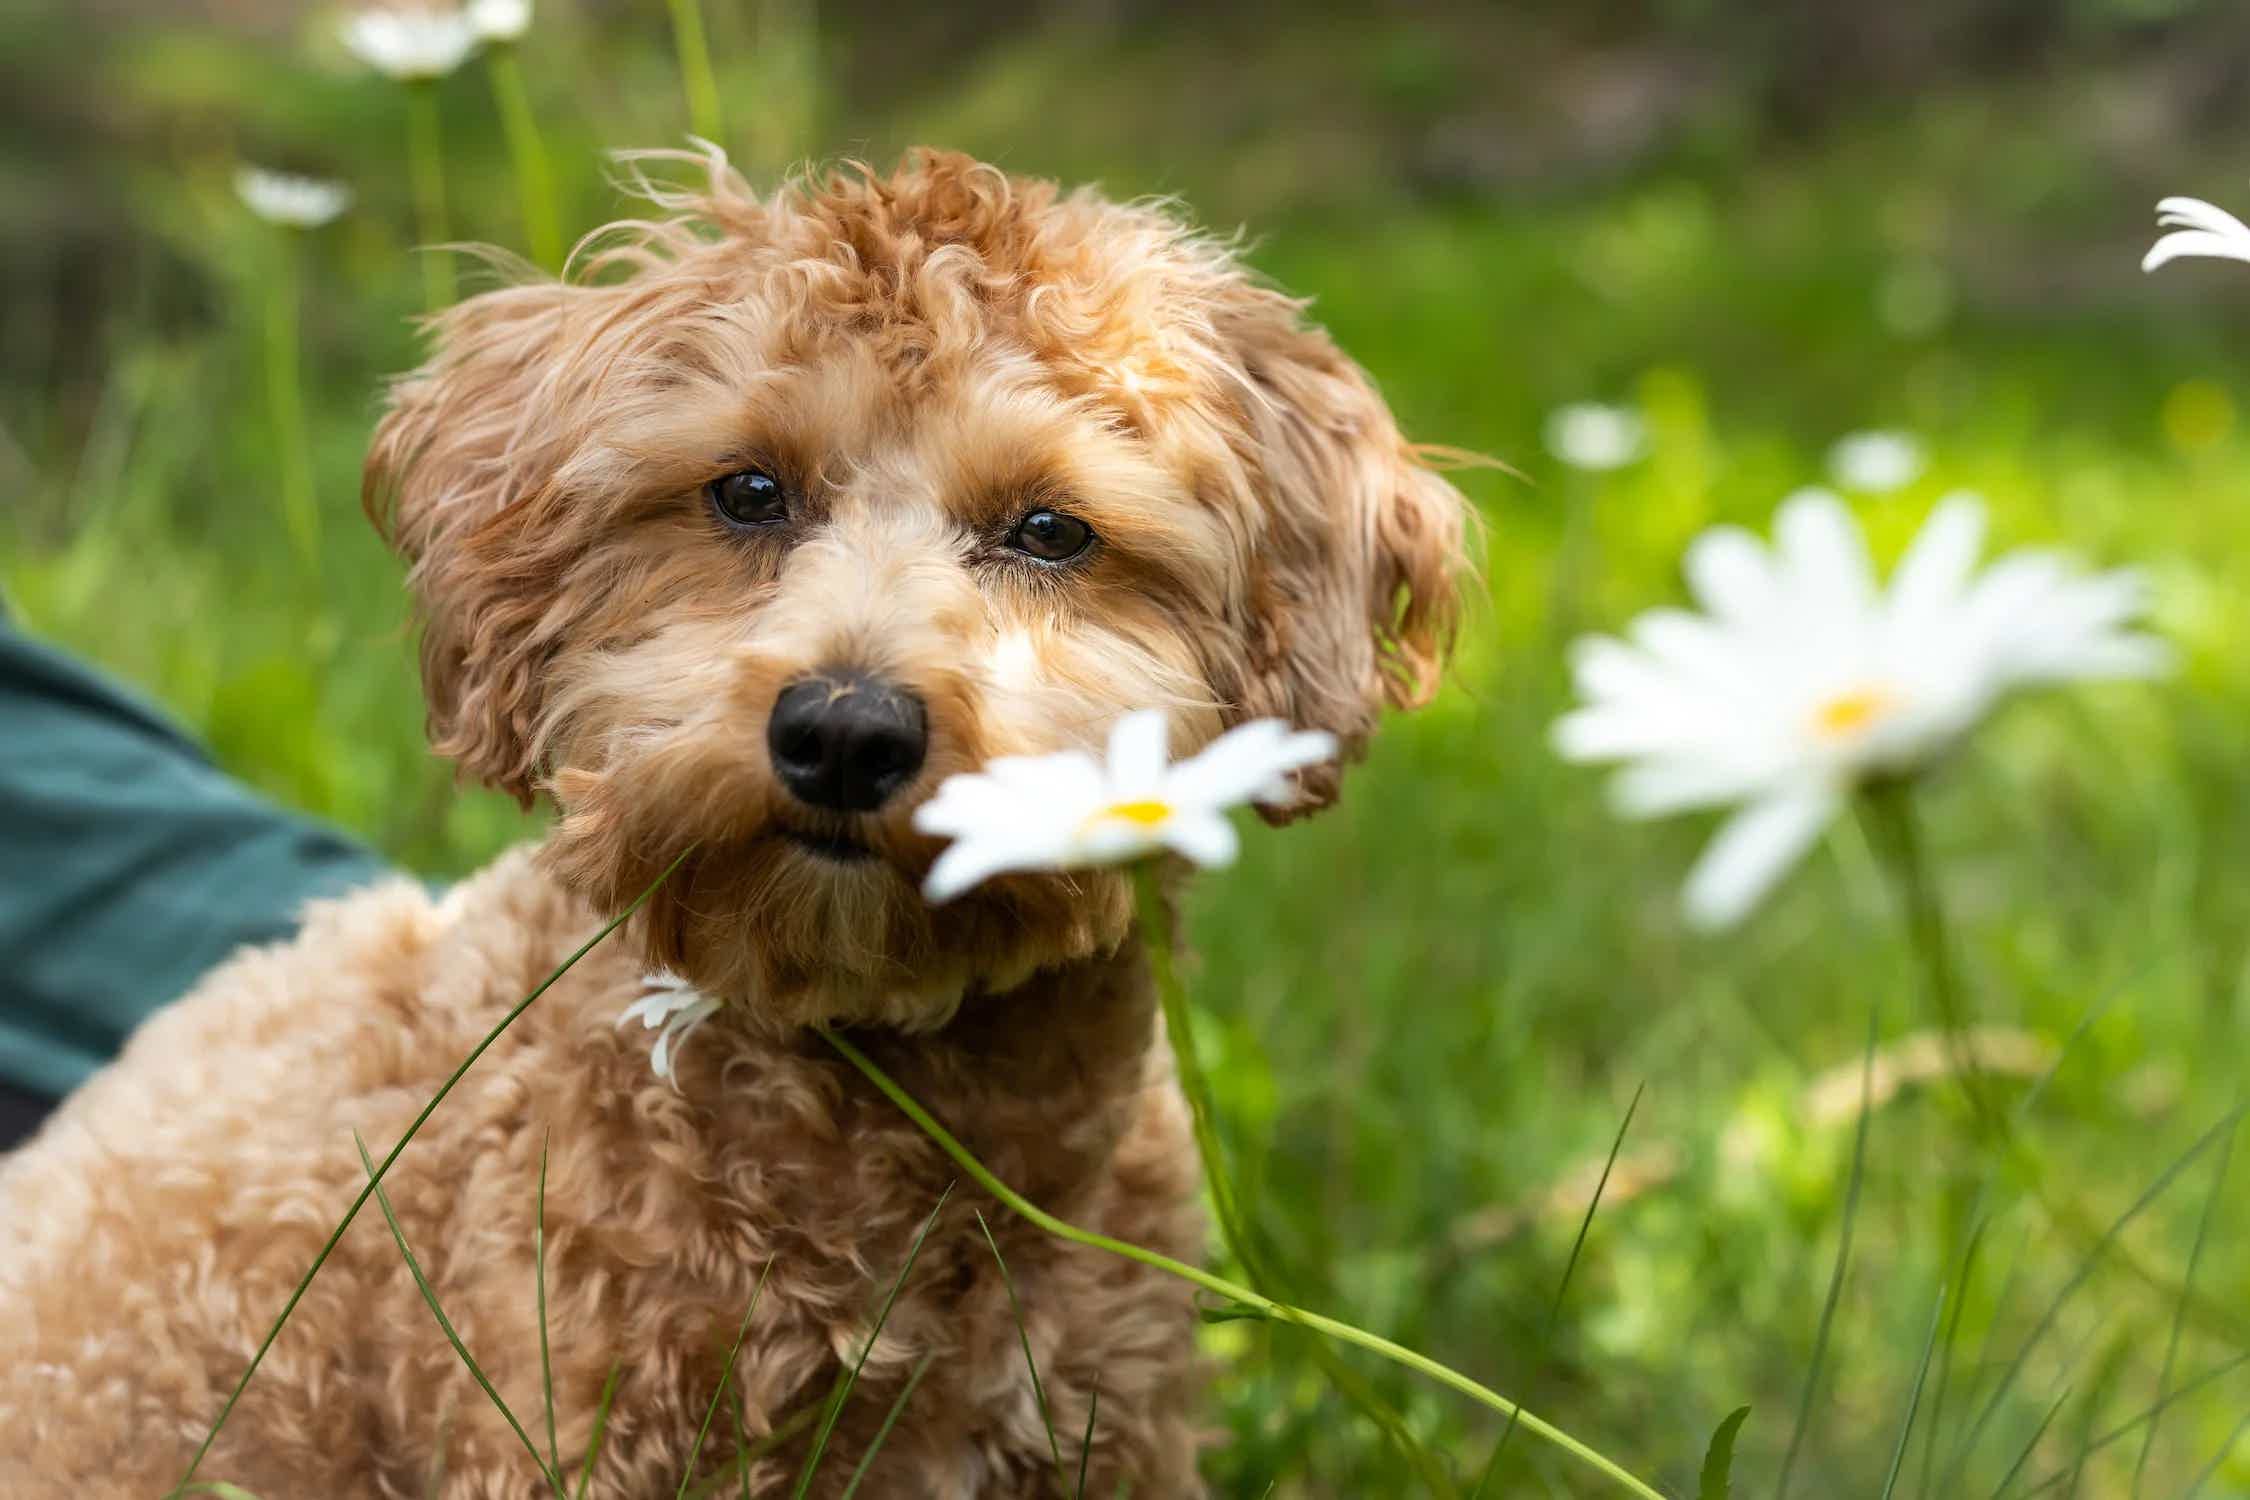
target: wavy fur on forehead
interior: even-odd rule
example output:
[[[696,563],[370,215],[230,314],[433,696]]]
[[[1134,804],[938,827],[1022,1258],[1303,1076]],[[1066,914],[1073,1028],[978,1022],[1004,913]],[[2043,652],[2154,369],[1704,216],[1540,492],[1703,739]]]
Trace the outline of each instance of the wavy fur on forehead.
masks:
[[[599,500],[671,468],[684,477],[709,458],[666,412],[683,388],[763,380],[747,349],[804,361],[842,340],[885,361],[903,398],[939,386],[1002,347],[1034,358],[1057,393],[1146,444],[1237,537],[1241,562],[1228,581],[1227,626],[1206,642],[1212,694],[1237,718],[1268,714],[1334,731],[1356,751],[1383,703],[1418,704],[1433,690],[1455,618],[1464,508],[1458,493],[1405,440],[1364,374],[1301,316],[1302,304],[1256,281],[1227,243],[1191,229],[1164,204],[1123,204],[1008,175],[961,155],[919,150],[887,177],[855,164],[757,196],[716,151],[630,157],[639,191],[661,212],[589,236],[567,281],[512,286],[474,297],[433,319],[434,357],[395,385],[365,472],[368,510],[411,563],[426,622],[423,655],[435,748],[527,802],[547,771],[536,759],[544,668],[574,633],[586,633],[621,564],[592,543],[609,518]],[[665,160],[701,168],[696,187],[658,186],[644,168]],[[1299,811],[1333,798],[1333,772],[1305,785]]]

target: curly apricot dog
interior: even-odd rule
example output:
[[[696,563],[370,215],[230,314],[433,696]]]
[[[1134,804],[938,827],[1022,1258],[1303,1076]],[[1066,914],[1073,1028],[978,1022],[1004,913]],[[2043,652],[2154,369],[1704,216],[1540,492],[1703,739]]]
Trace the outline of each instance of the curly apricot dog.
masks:
[[[555,966],[687,851],[645,910],[525,1011],[429,1120],[386,1181],[405,1235],[462,1337],[545,1452],[533,1202],[544,1153],[547,1320],[564,1479],[586,1454],[606,1378],[619,1372],[592,1493],[668,1497],[682,1479],[753,1288],[769,1277],[697,1471],[735,1467],[738,1410],[755,1494],[787,1493],[814,1443],[811,1425],[955,1168],[807,1026],[850,1032],[1005,1180],[1060,1216],[1183,1257],[1200,1246],[1194,1155],[1121,876],[1014,874],[934,910],[916,892],[938,848],[909,818],[943,778],[995,757],[1095,744],[1124,711],[1168,707],[1184,754],[1242,718],[1272,715],[1361,747],[1383,708],[1431,689],[1454,613],[1464,506],[1406,442],[1365,376],[1285,298],[1165,211],[1018,179],[954,154],[917,153],[890,177],[850,170],[758,199],[715,157],[693,191],[653,189],[657,220],[616,226],[576,279],[487,291],[437,318],[432,359],[396,385],[367,462],[369,506],[412,567],[434,744],[471,775],[559,809],[543,847],[509,855],[441,900],[399,881],[314,908],[295,942],[238,956],[152,1022],[0,1172],[0,1495],[151,1500],[168,1491],[364,1175],[351,1132],[381,1154],[478,1040]],[[921,1376],[862,1481],[863,1496],[1032,1496],[1057,1489],[1050,1421],[1072,1474],[1095,1393],[1088,1494],[1196,1494],[1196,1363],[1187,1290],[1131,1262],[1049,1239],[987,1201],[1049,1408],[1038,1409],[1001,1274],[961,1190],[944,1206],[837,1422],[812,1492],[840,1492],[914,1373]],[[546,1494],[537,1466],[456,1361],[372,1205],[342,1237],[196,1473],[273,1500]],[[646,1029],[617,1025],[655,965],[727,1006],[655,1077]],[[1300,774],[1283,817],[1334,798],[1334,766]]]

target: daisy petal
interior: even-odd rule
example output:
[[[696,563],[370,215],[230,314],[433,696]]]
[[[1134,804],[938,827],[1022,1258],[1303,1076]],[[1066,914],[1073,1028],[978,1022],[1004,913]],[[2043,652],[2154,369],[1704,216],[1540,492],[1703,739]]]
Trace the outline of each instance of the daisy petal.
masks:
[[[1892,578],[1889,593],[1889,612],[1894,620],[1920,618],[1951,605],[1965,590],[1982,546],[1986,519],[1981,499],[1966,491],[1957,491],[1940,500],[1906,552]]]
[[[1683,566],[1690,588],[1705,611],[1715,618],[1737,626],[1750,626],[1770,615],[1780,600],[1780,588],[1766,547],[1738,527],[1721,526],[1701,535],[1690,547]]]
[[[1165,844],[1197,864],[1209,868],[1223,867],[1232,863],[1238,852],[1238,840],[1235,830],[1225,817],[1214,813],[1187,815],[1173,819],[1162,832]]]
[[[933,905],[942,905],[997,874],[1052,866],[1060,862],[1062,851],[1053,843],[1040,843],[1027,838],[969,836],[954,842],[934,863],[923,884],[924,897]]]
[[[1831,491],[1810,487],[1787,498],[1777,514],[1775,532],[1779,554],[1798,607],[1832,616],[1863,610],[1873,591],[1872,570],[1862,537],[1843,501]]]
[[[2214,258],[2250,261],[2250,238],[2236,238],[2201,230],[2183,230],[2163,235],[2144,256],[2141,266],[2144,272],[2152,272],[2173,260],[2181,258]]]
[[[1132,711],[1118,720],[1111,730],[1108,753],[1108,782],[1117,800],[1132,800],[1151,795],[1162,786],[1168,761],[1169,718],[1161,709]]]
[[[1683,897],[1688,920],[1707,931],[1732,926],[1746,916],[1813,844],[1837,810],[1839,799],[1833,788],[1813,787],[1779,792],[1746,808],[1724,824],[1691,871]]]

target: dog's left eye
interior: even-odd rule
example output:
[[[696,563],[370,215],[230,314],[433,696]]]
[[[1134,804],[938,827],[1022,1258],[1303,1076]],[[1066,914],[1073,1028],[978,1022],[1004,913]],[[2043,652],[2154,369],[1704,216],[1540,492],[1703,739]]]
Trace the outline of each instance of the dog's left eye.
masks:
[[[786,496],[779,483],[771,474],[761,469],[752,468],[733,473],[711,482],[705,489],[711,504],[721,517],[737,526],[762,526],[787,519],[788,511]]]
[[[1093,528],[1077,518],[1052,510],[1037,510],[1023,517],[1009,534],[1008,543],[1014,549],[1042,561],[1053,562],[1067,561],[1084,553],[1094,540]]]

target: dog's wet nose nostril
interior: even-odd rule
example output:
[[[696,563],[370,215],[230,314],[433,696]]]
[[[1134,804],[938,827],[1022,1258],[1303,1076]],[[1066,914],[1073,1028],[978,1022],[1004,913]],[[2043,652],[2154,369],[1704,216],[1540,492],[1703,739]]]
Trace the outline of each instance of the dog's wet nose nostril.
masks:
[[[867,812],[879,806],[911,780],[923,764],[927,742],[927,716],[921,700],[889,682],[866,676],[810,677],[787,686],[777,698],[768,720],[768,748],[777,777],[792,795],[811,806],[838,812]]]

